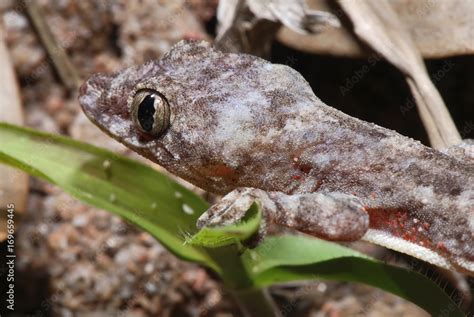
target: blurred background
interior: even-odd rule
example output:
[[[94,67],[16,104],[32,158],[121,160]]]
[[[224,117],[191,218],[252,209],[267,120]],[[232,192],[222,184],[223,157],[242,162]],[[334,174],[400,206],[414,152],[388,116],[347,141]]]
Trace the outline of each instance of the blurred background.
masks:
[[[235,38],[229,50],[246,51],[294,68],[303,75],[323,102],[353,116],[391,129],[429,145],[429,141],[403,73],[354,36],[326,22],[316,23],[316,30],[301,30],[281,21],[280,9],[269,14],[264,7],[249,7],[239,16],[224,18],[236,1],[229,1],[218,22],[218,0],[170,0],[112,1],[46,0],[30,1],[0,0],[1,26],[0,63],[3,85],[17,86],[18,98],[15,108],[3,95],[0,104],[0,120],[53,133],[65,135],[145,161],[101,132],[86,119],[79,108],[76,92],[78,82],[97,72],[111,72],[152,59],[159,58],[181,39],[201,39],[210,41]],[[21,201],[16,222],[16,316],[239,316],[238,309],[217,280],[201,267],[178,260],[151,237],[109,213],[84,205],[50,184],[18,173],[17,195]],[[452,1],[453,8],[437,8],[433,1],[420,1],[418,6],[399,0],[391,3],[408,29],[425,60],[428,73],[445,102],[463,139],[474,138],[474,22],[474,6],[468,1]],[[275,287],[272,292],[286,316],[427,316],[420,308],[397,297],[365,285],[331,282],[313,282],[309,284]],[[431,270],[420,263],[378,247],[359,242],[350,245],[373,256],[420,270]],[[330,11],[346,25],[352,25],[341,9],[322,1],[311,1],[310,8]],[[246,46],[236,40],[240,32],[249,37]],[[45,32],[57,43],[48,48]],[[447,282],[446,288],[456,291],[456,284]],[[214,198],[194,187],[209,200]],[[64,53],[69,63],[61,64]],[[41,21],[47,24],[47,30],[41,29]],[[469,297],[465,287],[460,292]],[[0,284],[7,280],[1,275]],[[3,265],[0,273],[7,273]]]

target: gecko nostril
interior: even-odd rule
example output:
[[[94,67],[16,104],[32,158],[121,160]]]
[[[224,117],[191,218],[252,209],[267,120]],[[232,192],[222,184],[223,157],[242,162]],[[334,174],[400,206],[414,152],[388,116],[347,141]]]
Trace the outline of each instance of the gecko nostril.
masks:
[[[101,96],[103,91],[106,91],[110,84],[112,77],[106,74],[94,74],[80,86],[78,99],[81,106],[87,115],[87,111],[92,111],[97,108],[100,103],[98,101]]]

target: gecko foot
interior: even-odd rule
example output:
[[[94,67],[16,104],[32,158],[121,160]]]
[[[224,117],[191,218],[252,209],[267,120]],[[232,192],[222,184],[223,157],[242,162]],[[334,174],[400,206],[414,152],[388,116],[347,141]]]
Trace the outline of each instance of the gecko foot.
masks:
[[[197,222],[197,227],[201,228],[205,226],[223,226],[236,223],[244,217],[247,210],[249,209],[256,198],[252,193],[252,188],[244,188],[242,189],[237,189],[224,196],[220,201],[212,206],[202,215],[200,217]]]
[[[250,207],[257,199],[260,201],[258,193],[259,189],[247,188],[240,188],[231,192],[225,196],[217,203],[207,210],[198,220],[196,225],[200,229],[206,226],[212,227],[215,226],[223,226],[237,223],[243,218]],[[258,231],[243,244],[250,248],[256,247],[265,236],[266,232],[266,221],[264,214]]]
[[[254,239],[258,243],[264,236],[267,221],[295,229],[317,237],[338,241],[352,241],[360,239],[368,229],[369,221],[368,215],[360,201],[356,197],[338,192],[326,193],[310,193],[290,195],[280,192],[268,192],[254,188],[238,188],[224,196],[221,201],[214,205],[199,218],[197,224],[199,228],[206,226],[223,226],[233,224],[241,220],[254,201],[258,200],[262,208],[262,224]]]

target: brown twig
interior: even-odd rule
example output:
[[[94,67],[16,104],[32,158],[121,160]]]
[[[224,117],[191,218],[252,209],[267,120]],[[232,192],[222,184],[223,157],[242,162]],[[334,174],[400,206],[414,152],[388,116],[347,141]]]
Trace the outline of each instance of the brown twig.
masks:
[[[23,1],[27,13],[33,27],[37,33],[58,75],[63,83],[69,91],[74,91],[78,89],[81,81],[79,76],[64,50],[57,42],[45,20],[42,12],[36,1]]]

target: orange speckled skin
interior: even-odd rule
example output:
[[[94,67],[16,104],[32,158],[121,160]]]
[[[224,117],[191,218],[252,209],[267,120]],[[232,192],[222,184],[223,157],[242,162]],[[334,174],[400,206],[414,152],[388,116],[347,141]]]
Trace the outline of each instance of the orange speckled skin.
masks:
[[[384,233],[384,239],[367,239],[422,258],[423,249],[447,261],[445,264],[433,263],[472,274],[474,263],[474,163],[466,158],[452,156],[432,149],[390,130],[351,117],[326,105],[316,97],[308,84],[298,72],[286,66],[273,64],[252,55],[221,53],[205,42],[180,42],[163,58],[110,75],[100,74],[92,76],[80,89],[80,103],[87,116],[105,132],[140,154],[163,166],[173,173],[206,190],[223,194],[239,188],[256,188],[269,193],[282,193],[274,201],[295,195],[338,192],[358,197],[370,217],[370,228]],[[131,98],[140,87],[158,90],[168,101],[171,110],[170,127],[161,137],[146,136],[134,126],[130,113]],[[298,217],[309,223],[296,225],[293,221],[284,223],[297,229],[311,225],[312,217]],[[403,239],[416,248],[397,247],[397,238]],[[293,218],[290,206],[277,216]],[[349,229],[351,222],[337,222]],[[265,198],[277,197],[271,194]]]

